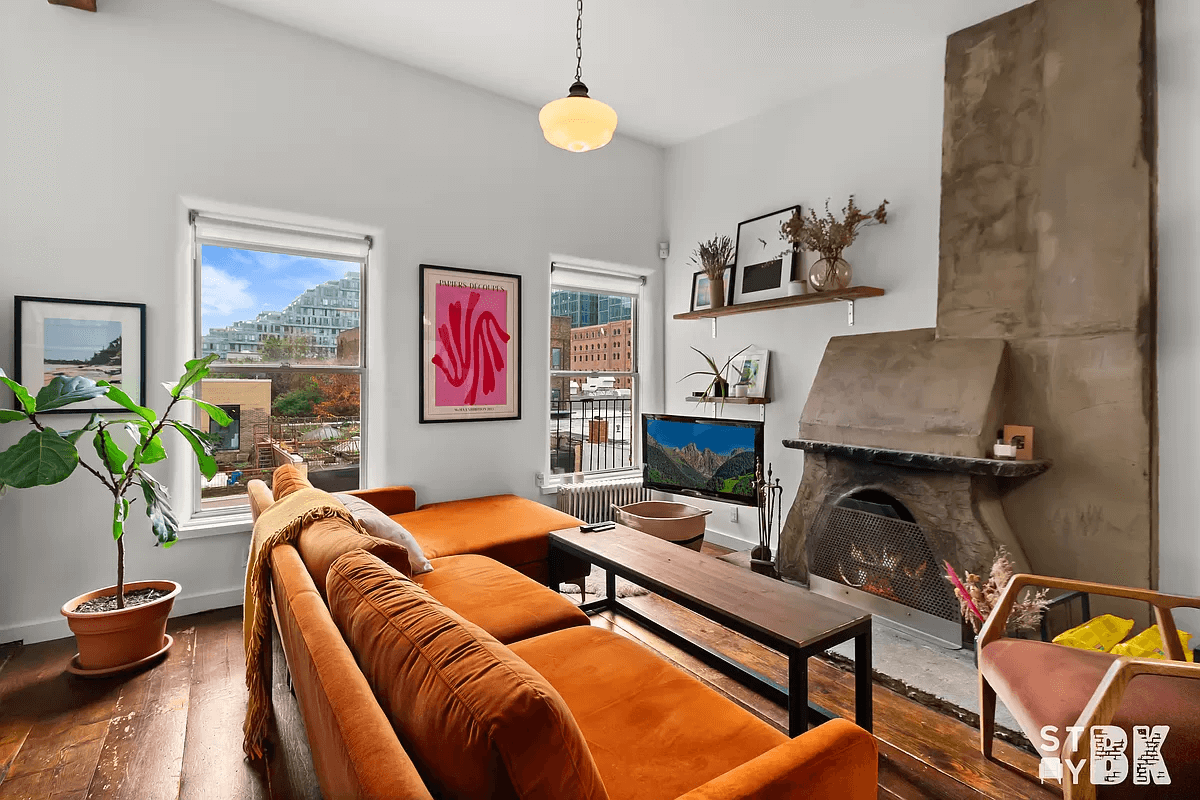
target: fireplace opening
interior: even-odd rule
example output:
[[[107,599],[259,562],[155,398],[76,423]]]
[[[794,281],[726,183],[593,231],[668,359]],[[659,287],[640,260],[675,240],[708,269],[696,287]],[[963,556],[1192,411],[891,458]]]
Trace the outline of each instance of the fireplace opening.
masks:
[[[882,490],[865,488],[826,501],[817,514],[809,540],[811,574],[949,622],[960,622],[959,607],[934,556],[926,535],[904,503]],[[903,623],[912,625],[912,619],[898,619]],[[885,617],[910,616],[884,613]]]

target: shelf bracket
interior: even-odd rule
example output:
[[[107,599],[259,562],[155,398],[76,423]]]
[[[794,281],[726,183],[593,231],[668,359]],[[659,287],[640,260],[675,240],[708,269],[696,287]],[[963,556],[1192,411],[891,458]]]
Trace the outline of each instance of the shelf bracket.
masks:
[[[847,300],[847,314],[848,326],[853,327],[855,323],[854,313],[855,309],[855,300]]]
[[[711,337],[716,340],[717,337],[717,318],[712,316],[711,321]]]

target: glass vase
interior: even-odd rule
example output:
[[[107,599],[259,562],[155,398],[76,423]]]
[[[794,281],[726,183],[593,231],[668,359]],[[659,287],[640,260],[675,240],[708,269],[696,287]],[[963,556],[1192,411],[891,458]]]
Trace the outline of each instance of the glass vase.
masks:
[[[816,291],[834,291],[844,289],[850,286],[852,278],[852,266],[842,258],[823,258],[815,262],[810,269],[808,280],[810,286]]]

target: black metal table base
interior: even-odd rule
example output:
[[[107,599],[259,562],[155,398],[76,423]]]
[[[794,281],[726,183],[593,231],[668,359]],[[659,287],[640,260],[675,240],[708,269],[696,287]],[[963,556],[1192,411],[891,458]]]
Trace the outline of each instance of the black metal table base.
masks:
[[[807,731],[810,724],[820,724],[838,716],[827,709],[809,701],[808,659],[846,641],[854,640],[855,723],[869,732],[873,729],[872,674],[872,641],[870,620],[840,632],[809,648],[796,648],[782,653],[788,658],[788,686],[781,686],[778,682],[714,649],[658,622],[616,596],[615,578],[617,573],[610,569],[606,571],[606,597],[581,604],[580,609],[591,615],[607,610],[632,618],[644,627],[751,689],[788,708],[788,736],[795,737]],[[678,602],[665,587],[657,586],[653,590],[668,600]],[[724,625],[728,621],[692,607],[696,612]],[[775,647],[771,642],[759,642],[769,647]]]

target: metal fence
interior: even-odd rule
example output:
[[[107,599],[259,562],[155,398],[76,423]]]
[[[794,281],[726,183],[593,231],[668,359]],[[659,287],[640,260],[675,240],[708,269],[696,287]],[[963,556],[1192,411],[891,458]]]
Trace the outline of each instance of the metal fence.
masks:
[[[551,402],[551,425],[550,448],[552,473],[596,472],[627,468],[633,465],[634,438],[637,434],[633,417],[633,401],[631,397],[614,396],[578,398]]]

